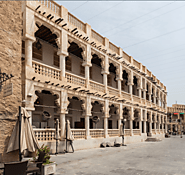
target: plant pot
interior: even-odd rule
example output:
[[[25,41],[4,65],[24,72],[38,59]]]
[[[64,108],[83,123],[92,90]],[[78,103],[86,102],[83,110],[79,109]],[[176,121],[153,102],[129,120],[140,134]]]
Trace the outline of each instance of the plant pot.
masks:
[[[47,175],[54,174],[56,171],[56,163],[54,162],[49,164],[43,165],[42,164],[41,175]]]

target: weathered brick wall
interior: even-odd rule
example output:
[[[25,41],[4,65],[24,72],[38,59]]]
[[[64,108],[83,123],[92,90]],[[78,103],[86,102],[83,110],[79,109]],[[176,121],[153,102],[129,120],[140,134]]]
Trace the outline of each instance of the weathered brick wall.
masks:
[[[6,162],[18,160],[18,151],[12,153],[6,154],[7,147],[10,136],[14,127],[16,118],[15,115],[18,110],[18,106],[21,105],[22,98],[21,85],[21,38],[22,22],[21,1],[0,1],[0,66],[1,72],[4,72],[8,74],[11,74],[15,77],[5,83],[13,82],[13,95],[8,96],[3,98],[3,91],[0,92],[0,162]]]

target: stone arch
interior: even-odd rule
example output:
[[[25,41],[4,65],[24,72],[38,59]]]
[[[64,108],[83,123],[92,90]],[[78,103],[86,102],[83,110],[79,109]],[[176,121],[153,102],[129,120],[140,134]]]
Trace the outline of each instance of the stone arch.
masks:
[[[78,45],[78,47],[82,49],[81,55],[82,53],[82,60],[83,58],[84,62],[87,57],[86,50],[86,46],[78,40],[74,38],[73,38],[70,36],[68,36],[68,48],[66,49],[69,49],[71,45],[71,43],[74,43]]]
[[[36,90],[38,93],[42,93],[43,90],[49,91],[53,96],[55,95],[57,97],[55,101],[55,102],[58,108],[59,106],[60,108],[60,92],[51,90],[52,89],[47,89],[43,87],[35,87],[34,92],[34,94],[32,98],[33,98],[33,102],[35,103],[38,98],[39,98],[37,94],[36,95]]]
[[[57,30],[53,27],[49,25],[49,24],[42,21],[38,19],[35,20],[35,24],[34,33],[35,37],[39,37],[40,36],[36,36],[38,32],[38,31],[41,32],[40,30],[44,30],[48,32],[47,36],[48,38],[48,35],[52,35],[53,37],[52,39],[55,41],[52,41],[52,44],[58,48],[60,48],[60,43],[61,45],[60,40],[60,31]],[[44,38],[40,38],[40,39],[45,40]],[[46,39],[46,41],[50,43],[50,41],[47,41]]]

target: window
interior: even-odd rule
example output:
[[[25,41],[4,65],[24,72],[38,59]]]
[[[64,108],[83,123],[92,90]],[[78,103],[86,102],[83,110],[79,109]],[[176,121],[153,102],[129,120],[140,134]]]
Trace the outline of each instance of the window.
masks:
[[[69,56],[70,57],[66,57],[66,65],[65,63],[66,66],[65,67],[67,71],[71,71],[72,70],[71,61],[71,57]]]
[[[89,67],[89,74],[91,80],[92,78],[92,67]]]
[[[33,43],[32,48],[33,52],[32,53],[33,58],[40,60],[42,60],[42,46],[41,44],[39,48],[37,47],[36,46],[38,42],[34,42],[36,43]]]
[[[60,58],[58,54],[57,56],[57,51],[55,49],[54,54],[54,63],[53,64],[58,67],[60,66]]]
[[[80,74],[81,76],[85,76],[85,68],[86,67],[82,66],[82,62],[81,61],[80,68]]]
[[[121,82],[121,89],[124,91],[125,84],[123,79]]]
[[[108,86],[112,86],[111,75],[109,74],[108,73],[107,78]]]

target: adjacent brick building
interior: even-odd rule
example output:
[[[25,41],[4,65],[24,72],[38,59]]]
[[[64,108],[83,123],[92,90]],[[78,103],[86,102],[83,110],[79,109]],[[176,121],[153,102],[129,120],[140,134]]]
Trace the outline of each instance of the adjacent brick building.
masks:
[[[12,74],[14,77],[6,81],[3,85],[2,89],[0,93],[0,162],[4,162],[13,161],[18,159],[18,151],[13,153],[6,154],[7,145],[14,126],[16,121],[15,115],[18,110],[18,106],[21,105],[22,98],[21,85],[21,40],[22,22],[21,5],[21,1],[0,1],[0,66],[1,72],[5,73],[9,75]],[[9,83],[13,83],[13,94],[3,98],[3,89],[4,85]]]

